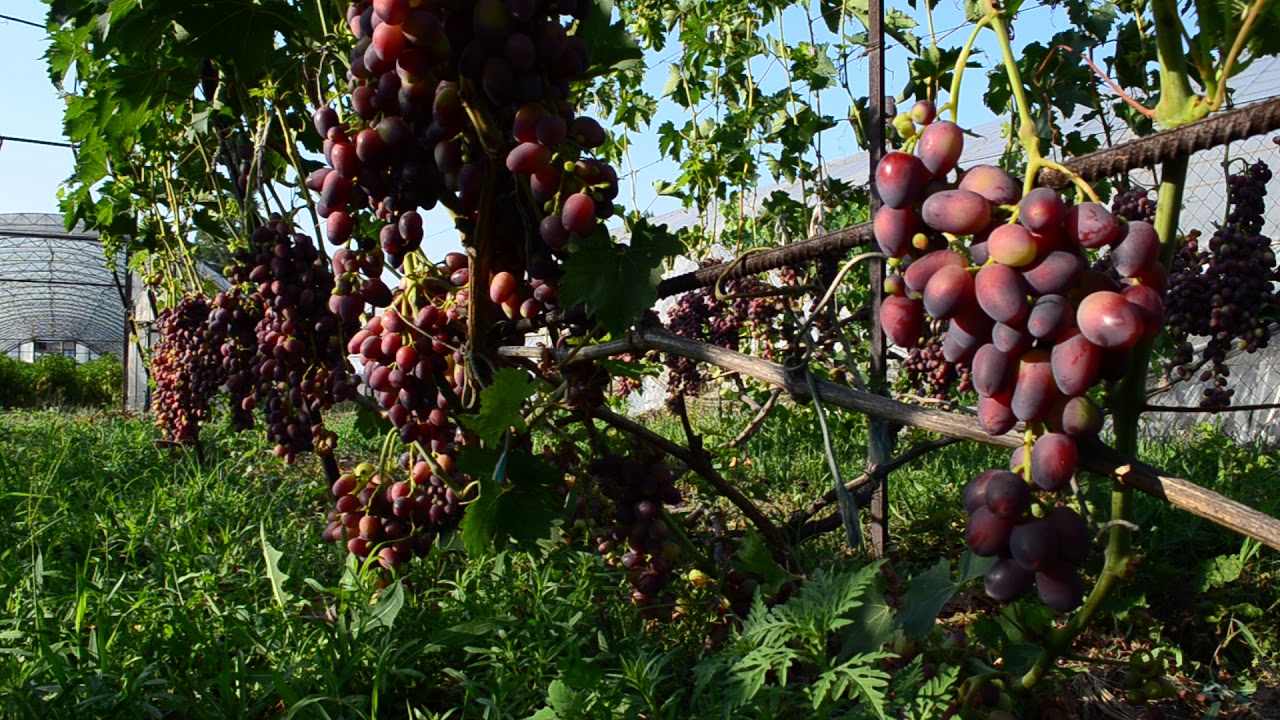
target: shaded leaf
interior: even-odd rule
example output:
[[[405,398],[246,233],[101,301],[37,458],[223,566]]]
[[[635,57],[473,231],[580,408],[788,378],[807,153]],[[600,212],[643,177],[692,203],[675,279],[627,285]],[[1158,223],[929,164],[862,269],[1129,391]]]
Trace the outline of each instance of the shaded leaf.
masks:
[[[536,392],[537,387],[526,372],[513,368],[503,368],[495,374],[491,383],[480,392],[480,408],[478,414],[461,416],[460,420],[464,426],[475,431],[484,442],[491,445],[498,443],[512,427],[518,433],[525,432],[526,424],[520,411],[523,403]]]

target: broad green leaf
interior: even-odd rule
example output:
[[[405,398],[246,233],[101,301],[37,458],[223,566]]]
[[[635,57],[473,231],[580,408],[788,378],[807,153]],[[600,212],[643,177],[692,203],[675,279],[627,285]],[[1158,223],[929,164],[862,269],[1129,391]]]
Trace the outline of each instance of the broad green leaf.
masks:
[[[469,505],[460,526],[463,543],[468,554],[480,556],[498,543],[509,539],[523,544],[532,543],[545,536],[560,512],[562,504],[554,486],[563,480],[559,472],[539,458],[534,458],[519,450],[504,454],[498,450],[469,447],[458,457],[457,468],[478,481],[479,497]],[[503,483],[494,480],[494,470],[504,461]]]
[[[1033,667],[1042,650],[1039,646],[1027,643],[1008,644],[1003,650],[1002,655],[1004,662],[1002,668],[1015,678],[1023,675]]]
[[[384,437],[392,428],[390,421],[379,412],[371,407],[362,404],[357,406],[354,428],[362,437],[372,440]]]
[[[770,594],[776,592],[779,586],[793,579],[793,575],[776,562],[767,547],[762,537],[758,532],[748,531],[739,549],[734,556],[740,565],[743,571],[749,574],[759,576],[763,581]]]
[[[518,433],[524,432],[526,425],[520,411],[523,403],[536,392],[536,386],[525,371],[514,368],[503,368],[495,374],[491,383],[480,392],[480,405],[478,414],[462,416],[461,421],[464,426],[475,431],[487,445],[497,444],[512,427]]]
[[[654,226],[641,218],[631,224],[630,246],[617,246],[602,232],[585,240],[582,247],[570,255],[563,265],[565,271],[561,284],[562,303],[568,306],[583,302],[611,334],[621,336],[657,299],[656,289],[661,277],[663,259],[677,254],[683,249],[680,243],[664,226]]]
[[[621,21],[614,23],[612,19],[614,6],[612,0],[595,0],[591,5],[588,17],[580,23],[574,34],[585,41],[591,61],[587,76],[594,77],[616,71],[624,71],[643,67],[643,52]]]
[[[853,623],[843,630],[844,640],[841,649],[841,655],[846,657],[855,654],[863,654],[881,650],[893,637],[895,622],[894,611],[885,600],[879,586],[865,591],[861,605],[852,611]]]
[[[581,712],[580,708],[581,702],[580,695],[561,680],[556,678],[549,684],[547,694],[549,703],[555,710],[557,714],[567,717],[573,717],[580,716]]]
[[[980,557],[975,555],[967,549],[961,558],[958,570],[959,576],[957,583],[961,585],[984,575],[998,560],[993,557]]]
[[[914,639],[924,638],[934,626],[937,615],[945,604],[954,594],[957,587],[951,578],[951,567],[949,559],[943,558],[929,570],[912,578],[907,591],[902,600],[902,608],[896,620],[907,636]]]

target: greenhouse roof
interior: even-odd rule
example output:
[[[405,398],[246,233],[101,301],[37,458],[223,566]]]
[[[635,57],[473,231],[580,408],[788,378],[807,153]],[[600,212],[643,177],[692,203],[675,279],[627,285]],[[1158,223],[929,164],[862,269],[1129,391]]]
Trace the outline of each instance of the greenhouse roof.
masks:
[[[0,352],[6,352],[25,342],[36,340],[76,341],[99,354],[122,355],[125,329],[125,264],[122,253],[114,262],[115,271],[110,269],[97,234],[78,227],[67,232],[60,214],[13,213],[0,215]]]

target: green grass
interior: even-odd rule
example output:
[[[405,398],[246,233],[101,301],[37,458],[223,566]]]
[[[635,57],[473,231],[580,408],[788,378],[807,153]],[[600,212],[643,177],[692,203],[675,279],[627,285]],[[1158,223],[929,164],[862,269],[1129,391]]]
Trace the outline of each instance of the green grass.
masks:
[[[583,718],[707,718],[719,716],[717,698],[693,700],[687,678],[714,654],[704,648],[711,608],[680,622],[651,623],[628,604],[621,574],[593,553],[552,533],[538,548],[515,548],[473,562],[450,550],[415,563],[405,585],[380,588],[376,574],[359,572],[338,549],[318,541],[329,500],[319,467],[311,458],[289,468],[273,458],[258,434],[229,435],[221,425],[209,428],[203,464],[189,453],[157,449],[148,423],[112,415],[29,413],[0,414],[0,590],[0,716],[20,718],[241,718],[300,717],[525,718],[547,706],[548,694],[576,687]],[[1154,501],[1143,501],[1137,514],[1144,561],[1115,604],[1114,620],[1098,628],[1170,653],[1184,676],[1246,690],[1276,662],[1280,564],[1274,551],[1255,551],[1238,537]],[[894,569],[903,578],[960,553],[963,518],[957,499],[968,476],[1005,460],[1001,452],[956,444],[892,475]],[[726,474],[780,520],[829,488],[830,478],[810,412],[784,405],[775,421],[740,451],[716,458]],[[1276,514],[1277,506],[1275,456],[1258,448],[1241,448],[1205,431],[1184,441],[1152,444],[1146,454],[1157,465]],[[803,544],[800,555],[808,570],[863,563],[834,532]],[[861,471],[863,425],[859,417],[831,416],[837,446],[847,478]],[[742,419],[706,411],[694,419],[709,441],[736,434]],[[357,436],[351,416],[335,414],[341,445],[353,458],[378,446]],[[651,425],[678,438],[679,425],[659,417]],[[1103,500],[1107,484],[1090,482],[1090,498]],[[721,508],[723,501],[704,493],[701,499]],[[273,576],[273,549],[281,553]]]

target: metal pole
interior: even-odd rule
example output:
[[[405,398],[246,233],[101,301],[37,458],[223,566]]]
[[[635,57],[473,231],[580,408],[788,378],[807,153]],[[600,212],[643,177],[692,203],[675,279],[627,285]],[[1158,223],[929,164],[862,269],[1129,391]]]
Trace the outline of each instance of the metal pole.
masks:
[[[884,58],[883,0],[870,0],[868,10],[868,28],[870,40],[869,97],[870,210],[874,214],[881,204],[875,182],[875,170],[884,153],[885,140],[886,108]],[[884,557],[889,543],[888,514],[888,474],[878,474],[878,470],[891,460],[894,434],[885,419],[868,418],[867,472],[880,477],[872,496],[870,508],[872,551],[876,557]],[[886,340],[880,320],[880,310],[884,289],[885,265],[883,260],[875,259],[868,263],[871,298],[871,348],[869,385],[874,392],[884,393],[886,389]]]
[[[132,273],[129,269],[130,254],[126,251],[125,257],[123,302],[124,316],[124,332],[122,344],[122,411],[128,413],[129,409],[130,369],[130,340],[132,332],[133,316]]]

